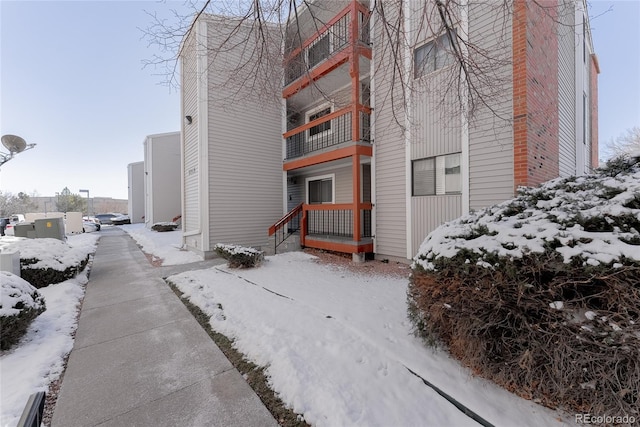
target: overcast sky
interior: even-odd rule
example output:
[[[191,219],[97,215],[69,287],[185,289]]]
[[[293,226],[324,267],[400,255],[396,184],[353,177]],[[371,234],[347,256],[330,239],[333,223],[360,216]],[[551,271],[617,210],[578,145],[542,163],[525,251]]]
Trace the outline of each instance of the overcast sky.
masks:
[[[0,134],[17,134],[38,146],[30,152],[25,152],[3,166],[0,173],[0,191],[16,194],[21,191],[42,196],[52,196],[66,187],[76,194],[79,189],[88,189],[92,197],[127,198],[127,164],[143,160],[143,141],[147,135],[180,130],[179,93],[159,84],[162,80],[154,69],[142,69],[142,60],[151,58],[154,52],[142,38],[141,28],[147,28],[151,20],[146,11],[170,17],[170,9],[185,10],[181,1],[0,1]],[[613,1],[591,0],[593,37],[602,72],[599,79],[599,134],[601,144],[634,126],[640,126],[640,0]]]

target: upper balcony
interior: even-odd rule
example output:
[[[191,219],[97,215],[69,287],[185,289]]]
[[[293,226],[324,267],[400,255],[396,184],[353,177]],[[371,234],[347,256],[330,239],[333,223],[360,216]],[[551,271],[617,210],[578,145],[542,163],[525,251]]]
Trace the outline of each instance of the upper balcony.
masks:
[[[357,153],[371,156],[370,108],[359,104],[356,108],[356,121],[354,125],[354,109],[350,107],[343,108],[334,112],[328,110],[317,118],[284,134],[286,150],[285,170],[294,169],[312,163],[339,159]],[[318,155],[314,162],[309,162],[304,159]],[[365,147],[360,150],[355,146]],[[342,154],[336,149],[343,149]]]
[[[366,6],[358,2],[352,2],[321,26],[318,22],[310,17],[306,19],[319,27],[315,32],[302,43],[296,43],[296,40],[301,40],[305,31],[301,25],[291,24],[290,28],[288,53],[285,58],[285,86],[283,90],[283,97],[287,99],[298,93],[320,78],[325,76],[337,69],[341,69],[342,76],[331,76],[336,80],[344,80],[348,83],[352,67],[343,65],[357,61],[358,68],[368,71],[371,55],[369,25],[369,12]],[[299,21],[305,20],[305,16],[300,16]],[[333,83],[334,88],[341,83]]]

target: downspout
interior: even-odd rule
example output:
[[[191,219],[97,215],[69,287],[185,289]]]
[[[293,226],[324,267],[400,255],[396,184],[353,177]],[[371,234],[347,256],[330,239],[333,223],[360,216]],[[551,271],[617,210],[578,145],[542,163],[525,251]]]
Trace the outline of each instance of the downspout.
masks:
[[[409,80],[411,72],[413,55],[411,55],[410,46],[404,46],[405,51],[404,66],[405,75],[403,83],[407,89],[404,93],[409,93],[406,103],[405,118],[405,221],[406,235],[405,233],[406,259],[413,259],[412,224],[412,178],[411,174],[412,170],[411,165],[411,140],[412,136],[411,127],[412,101],[412,95],[409,89]],[[404,10],[404,16],[405,34],[410,34],[411,30],[411,24],[410,19],[411,15],[410,2],[406,0],[403,4]]]
[[[462,108],[461,115],[461,178],[462,182],[461,195],[461,211],[462,215],[468,214],[470,210],[470,159],[469,110],[469,98],[468,87],[466,83],[466,74],[462,68],[460,69],[462,83],[461,86],[462,90],[460,95]],[[469,31],[468,0],[461,0],[460,5],[460,22],[461,32],[460,36],[468,43]],[[461,52],[463,58],[468,57],[468,47],[466,43],[462,43]]]

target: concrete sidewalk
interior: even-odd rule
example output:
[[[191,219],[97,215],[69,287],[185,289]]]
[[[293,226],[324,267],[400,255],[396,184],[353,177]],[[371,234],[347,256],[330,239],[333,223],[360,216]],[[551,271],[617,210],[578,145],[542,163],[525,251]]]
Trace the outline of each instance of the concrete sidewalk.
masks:
[[[70,355],[52,420],[52,426],[69,427],[78,426],[276,426],[276,422],[257,396],[162,279],[170,269],[152,267],[131,238],[117,227],[104,228],[95,256],[81,312],[73,350]]]

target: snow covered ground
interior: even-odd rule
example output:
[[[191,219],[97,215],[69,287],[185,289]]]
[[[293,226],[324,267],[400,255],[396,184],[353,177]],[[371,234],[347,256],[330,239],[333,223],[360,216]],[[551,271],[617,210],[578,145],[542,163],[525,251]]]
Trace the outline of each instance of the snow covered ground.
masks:
[[[12,427],[17,424],[29,396],[37,391],[46,391],[50,383],[58,379],[64,368],[64,359],[73,347],[73,334],[76,328],[78,306],[82,300],[87,279],[87,268],[73,279],[39,289],[46,302],[46,311],[36,318],[19,344],[10,350],[0,355],[0,426]],[[60,268],[61,264],[63,268],[77,264],[75,257],[60,258],[58,254],[59,248],[51,239],[29,239],[28,250],[38,252],[38,258],[44,260],[42,267]],[[67,241],[74,249],[73,253],[86,255],[94,252],[100,235],[94,232],[70,236]],[[5,237],[0,240],[0,247],[12,246],[17,239],[12,237]],[[36,249],[40,242],[40,250]]]
[[[406,315],[406,279],[355,273],[343,268],[321,264],[313,256],[302,253],[290,253],[269,257],[256,269],[234,270],[224,267],[182,273],[171,278],[193,302],[210,315],[213,328],[235,340],[236,347],[254,362],[267,368],[271,386],[287,404],[312,424],[320,426],[372,425],[421,426],[478,425],[431,389],[409,369],[435,385],[496,426],[559,426],[573,423],[572,419],[514,395],[486,381],[476,378],[441,351],[425,348],[421,341],[413,336]],[[2,393],[0,426],[15,426],[30,393],[47,389],[48,384],[60,375],[64,358],[72,348],[77,306],[83,295],[87,278],[85,272],[76,278],[41,290],[46,300],[48,310],[36,319],[21,345],[0,357]],[[190,254],[180,250],[180,232],[155,232],[135,224],[120,226],[142,245],[145,251],[163,259],[166,265],[191,262]],[[98,233],[70,237],[69,242],[75,246],[85,245],[87,253],[93,252]]]
[[[253,362],[266,367],[271,386],[294,411],[302,414],[309,423],[320,426],[372,425],[391,426],[450,426],[478,425],[431,389],[409,369],[454,397],[494,425],[549,426],[571,424],[572,420],[539,405],[522,399],[486,381],[476,378],[441,351],[426,348],[421,341],[413,336],[406,314],[406,279],[354,273],[346,269],[321,264],[311,255],[295,252],[268,257],[259,268],[238,270],[220,267],[183,273],[169,278],[198,306],[211,317],[210,323],[214,329],[235,340],[235,346]],[[134,226],[122,226],[136,239],[142,238],[145,250],[163,258],[169,263],[177,263],[179,240],[169,245],[173,250],[167,251],[166,241],[156,246],[156,239],[180,238],[177,232],[158,233]]]

